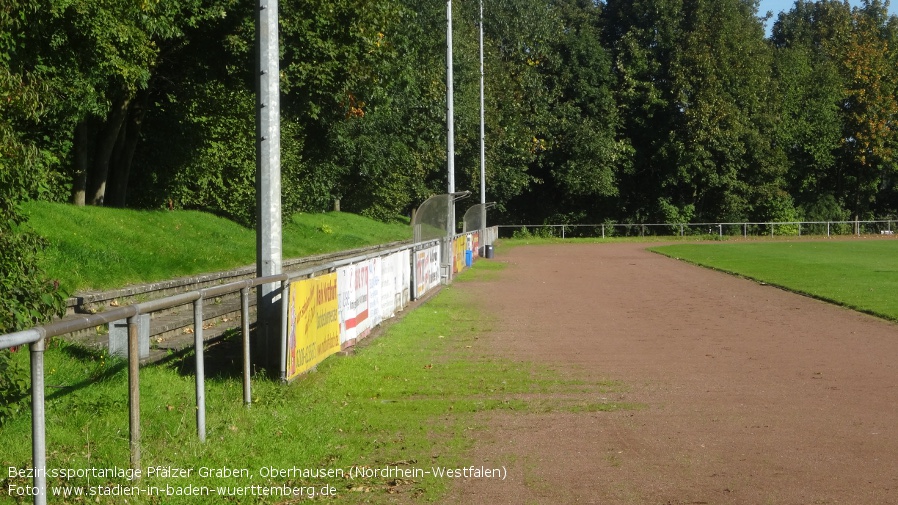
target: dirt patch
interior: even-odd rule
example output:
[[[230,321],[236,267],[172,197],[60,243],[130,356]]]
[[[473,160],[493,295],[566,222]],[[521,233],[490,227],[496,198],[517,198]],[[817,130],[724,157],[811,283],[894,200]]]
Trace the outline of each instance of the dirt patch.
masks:
[[[898,325],[733,276],[692,266],[645,251],[643,243],[520,247],[498,254],[496,260],[510,263],[497,279],[457,284],[498,319],[496,330],[483,338],[490,351],[508,359],[543,363],[588,380],[606,378],[621,381],[626,387],[613,400],[645,405],[639,409],[610,412],[492,413],[483,418],[469,462],[476,467],[506,467],[506,479],[460,478],[450,498],[453,503],[740,504],[898,504],[898,497]]]

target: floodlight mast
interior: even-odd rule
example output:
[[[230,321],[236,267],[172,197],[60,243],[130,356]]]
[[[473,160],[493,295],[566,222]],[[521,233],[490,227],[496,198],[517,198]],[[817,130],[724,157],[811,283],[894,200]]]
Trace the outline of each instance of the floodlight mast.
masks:
[[[448,182],[448,192],[451,196],[455,192],[454,169],[454,78],[453,74],[452,5],[451,0],[447,0],[447,33],[446,37],[447,45],[447,156]],[[455,234],[455,215],[454,199],[450,198],[448,204],[447,236],[445,250],[445,255],[447,267],[447,283],[452,277],[452,262],[450,258],[452,250],[451,242]]]
[[[484,48],[483,25],[483,0],[480,0],[479,47],[480,45],[480,180],[480,203],[483,204],[481,219],[481,225],[480,236],[482,241],[485,237],[486,221],[486,204],[485,169],[485,112],[484,101],[485,90],[484,67]]]
[[[257,163],[256,182],[257,208],[256,251],[258,276],[279,275],[282,271],[281,184],[280,161],[280,133],[278,13],[277,0],[258,0],[256,24],[257,52],[257,86],[256,145]],[[283,378],[285,362],[285,328],[281,327],[280,303],[284,303],[278,283],[260,285],[258,292],[258,306],[259,336],[253,341],[258,342],[256,356],[268,370],[280,369]]]

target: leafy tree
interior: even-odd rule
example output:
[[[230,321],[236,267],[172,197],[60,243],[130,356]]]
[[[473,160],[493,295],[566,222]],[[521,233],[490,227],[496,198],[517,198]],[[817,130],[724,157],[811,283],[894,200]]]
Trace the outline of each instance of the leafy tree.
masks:
[[[46,281],[37,264],[37,258],[44,241],[26,229],[24,217],[18,207],[20,202],[46,192],[47,153],[41,151],[29,137],[44,112],[42,96],[48,89],[39,74],[17,68],[17,60],[22,47],[22,39],[13,34],[19,34],[25,19],[15,15],[29,10],[27,3],[12,3],[7,10],[0,10],[0,333],[24,329],[47,320],[49,315],[62,309],[62,298],[56,286]]]
[[[787,91],[786,97],[799,98],[790,107],[787,119],[798,120],[784,129],[787,139],[792,139],[790,157],[794,160],[792,171],[793,191],[804,205],[814,207],[814,195],[821,197],[831,193],[841,207],[850,210],[854,217],[868,216],[877,211],[889,211],[888,207],[877,204],[877,197],[889,191],[895,171],[895,152],[896,136],[894,121],[898,108],[896,97],[898,86],[894,47],[889,45],[890,27],[897,22],[887,15],[886,5],[878,0],[866,1],[862,8],[852,9],[845,2],[821,0],[814,2],[797,1],[794,8],[780,18],[774,28],[774,42],[780,48],[781,60],[786,64],[781,81]],[[800,106],[805,112],[796,114]]]
[[[898,115],[898,71],[886,37],[886,6],[878,0],[865,1],[865,7],[853,11],[853,30],[845,43],[838,46],[837,53],[846,84],[842,106],[842,112],[845,118],[841,150],[840,154],[845,167],[844,176],[848,197],[846,204],[856,217],[868,216],[875,207],[876,197],[882,187],[898,173],[895,161],[895,147],[898,142],[898,132],[895,127],[895,120]]]
[[[553,2],[553,12],[558,24],[547,44],[548,48],[539,64],[535,65],[545,89],[554,91],[544,97],[549,106],[532,145],[536,159],[530,171],[541,183],[530,185],[519,199],[522,207],[530,206],[531,220],[573,221],[598,219],[605,216],[613,207],[618,196],[618,174],[628,168],[631,152],[629,142],[619,137],[620,120],[612,90],[614,85],[609,54],[601,44],[601,8],[593,2],[574,0]],[[532,205],[538,201],[543,205]]]
[[[645,0],[630,2],[608,1],[605,29],[607,43],[612,49],[625,133],[635,149],[633,171],[622,180],[622,206],[630,217],[639,220],[698,218],[703,219],[743,219],[760,211],[751,204],[756,192],[776,193],[781,185],[782,162],[767,139],[773,122],[768,110],[770,81],[770,54],[754,4],[734,0],[720,1]]]

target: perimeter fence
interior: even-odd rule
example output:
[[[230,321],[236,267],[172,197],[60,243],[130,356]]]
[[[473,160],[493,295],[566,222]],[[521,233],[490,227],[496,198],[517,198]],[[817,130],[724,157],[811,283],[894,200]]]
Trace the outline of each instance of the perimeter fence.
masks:
[[[251,328],[253,313],[249,310],[251,292],[264,284],[278,283],[281,313],[280,344],[277,349],[280,380],[288,381],[311,369],[327,357],[352,346],[370,334],[372,329],[404,309],[411,301],[420,299],[467,267],[480,255],[481,246],[491,245],[498,237],[498,228],[492,227],[441,239],[417,242],[362,255],[345,258],[288,273],[239,281],[112,309],[96,314],[72,316],[26,330],[0,335],[0,350],[28,345],[30,350],[30,366],[32,433],[32,467],[25,473],[33,476],[33,487],[29,489],[35,505],[47,504],[47,467],[45,377],[44,355],[49,339],[122,320],[127,320],[127,355],[130,464],[132,469],[140,469],[141,452],[139,379],[142,317],[183,305],[193,305],[197,437],[205,442],[205,413],[204,303],[226,294],[239,292],[241,299],[243,401],[247,407],[251,404]]]
[[[775,237],[828,236],[894,235],[897,220],[891,219],[882,220],[765,222],[653,223],[553,224],[537,224],[499,225],[500,237],[530,237],[587,238],[637,237],[706,237],[710,238],[737,237]]]

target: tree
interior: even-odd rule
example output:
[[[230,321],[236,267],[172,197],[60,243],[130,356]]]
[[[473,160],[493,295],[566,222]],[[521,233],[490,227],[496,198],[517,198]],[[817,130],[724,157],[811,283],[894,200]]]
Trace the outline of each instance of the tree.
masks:
[[[608,215],[618,200],[618,174],[628,168],[631,154],[629,142],[619,136],[620,120],[612,90],[614,82],[609,54],[601,43],[601,8],[593,2],[577,0],[561,0],[551,4],[558,25],[539,64],[534,65],[543,83],[542,88],[554,91],[544,97],[548,104],[544,119],[532,142],[532,151],[537,156],[529,171],[541,182],[529,186],[519,200],[530,203],[530,221],[545,220],[571,222],[581,220],[595,221]]]
[[[847,205],[853,212],[855,217],[868,216],[875,209],[876,197],[887,182],[893,179],[898,172],[895,162],[895,147],[898,142],[898,130],[894,127],[898,112],[898,70],[895,66],[895,60],[888,43],[886,22],[887,16],[886,6],[878,0],[865,1],[865,6],[852,12],[853,28],[848,39],[835,50],[845,79],[845,87],[841,110],[845,119],[840,153],[845,167],[844,176],[848,198]]]
[[[824,42],[837,27],[848,28],[850,11],[840,3],[825,3],[797,2],[791,10],[781,14],[772,31],[772,42],[775,48],[774,75],[778,99],[773,105],[780,118],[777,126],[776,141],[788,161],[788,191],[797,205],[805,210],[805,218],[817,220],[842,219],[842,212],[834,208],[835,197],[842,182],[838,176],[837,151],[841,143],[842,123],[840,108],[843,92],[843,82],[837,66],[824,50]],[[823,215],[817,210],[828,209]]]
[[[879,205],[876,200],[888,191],[895,174],[895,118],[897,113],[898,74],[895,63],[895,48],[889,44],[890,26],[895,26],[895,20],[887,15],[886,5],[877,0],[866,1],[862,8],[851,9],[845,2],[822,0],[815,2],[797,2],[794,9],[780,17],[774,28],[774,40],[783,56],[780,61],[796,63],[795,69],[788,69],[789,74],[806,76],[800,88],[789,92],[786,96],[802,96],[791,109],[805,109],[796,123],[785,131],[808,132],[810,138],[799,138],[800,133],[787,134],[785,138],[798,139],[792,146],[794,192],[809,206],[813,206],[813,197],[803,197],[802,193],[822,195],[832,194],[840,207],[848,210],[857,218],[888,210],[885,197]],[[808,62],[802,75],[800,59]],[[784,76],[782,82],[789,85],[789,78]]]
[[[51,315],[63,309],[62,298],[57,285],[47,282],[37,263],[37,256],[44,242],[26,229],[24,216],[19,208],[20,203],[47,191],[48,166],[44,159],[47,153],[41,151],[28,136],[44,112],[42,98],[48,87],[37,74],[16,68],[17,58],[22,47],[21,29],[26,18],[14,14],[30,11],[27,3],[12,2],[7,10],[0,10],[0,333],[20,330],[47,321]]]
[[[612,49],[625,133],[635,150],[633,172],[622,178],[622,206],[633,220],[744,219],[760,210],[753,207],[754,192],[777,193],[783,165],[767,139],[772,119],[767,109],[770,84],[770,56],[755,5],[737,0],[713,1],[642,0],[631,2],[608,1],[605,29],[607,43]]]

